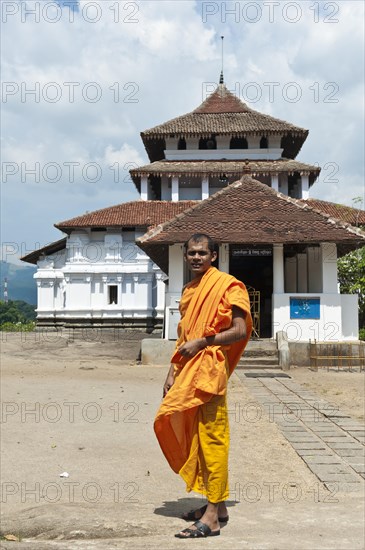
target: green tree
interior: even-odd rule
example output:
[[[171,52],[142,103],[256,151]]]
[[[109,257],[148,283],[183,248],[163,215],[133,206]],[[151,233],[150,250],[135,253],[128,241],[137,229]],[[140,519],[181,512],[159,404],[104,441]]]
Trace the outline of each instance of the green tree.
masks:
[[[14,300],[13,303],[19,312],[22,314],[26,321],[32,321],[36,319],[35,305],[31,305],[26,302],[19,300]]]
[[[14,301],[10,300],[6,303],[0,300],[0,325],[4,323],[26,323],[35,320],[35,308],[29,304],[23,301]]]
[[[359,328],[365,328],[365,246],[349,253],[338,260],[338,277],[340,284],[341,293],[348,294],[358,294],[359,300]]]

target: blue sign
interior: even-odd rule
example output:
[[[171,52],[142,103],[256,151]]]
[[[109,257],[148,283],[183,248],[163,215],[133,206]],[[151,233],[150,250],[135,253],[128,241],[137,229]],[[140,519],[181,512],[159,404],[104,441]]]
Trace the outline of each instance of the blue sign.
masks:
[[[290,298],[290,319],[320,319],[320,298]]]

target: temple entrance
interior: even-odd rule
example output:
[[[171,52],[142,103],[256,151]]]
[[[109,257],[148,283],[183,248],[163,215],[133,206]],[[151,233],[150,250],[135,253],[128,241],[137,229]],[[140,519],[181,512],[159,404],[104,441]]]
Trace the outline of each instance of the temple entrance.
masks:
[[[241,245],[230,245],[230,250],[229,273],[244,283],[250,292],[251,312],[254,318],[254,329],[252,337],[271,338],[272,334],[272,304],[273,282],[273,268],[272,247],[256,247]]]

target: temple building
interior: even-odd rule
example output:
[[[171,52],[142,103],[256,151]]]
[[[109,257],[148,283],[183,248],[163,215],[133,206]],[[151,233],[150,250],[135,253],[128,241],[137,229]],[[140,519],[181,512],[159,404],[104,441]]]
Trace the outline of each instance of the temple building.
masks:
[[[365,234],[357,226],[365,224],[364,211],[309,198],[309,191],[321,172],[318,166],[306,164],[296,160],[309,131],[251,109],[228,90],[222,80],[216,89],[197,109],[140,133],[151,164],[130,170],[131,177],[140,195],[140,200],[109,207],[55,224],[66,236],[60,240],[21,258],[38,266],[35,276],[38,288],[37,323],[44,326],[120,326],[163,331],[164,338],[175,339],[181,288],[190,279],[183,258],[183,243],[193,232],[206,232],[219,243],[218,267],[242,280],[249,289],[256,337],[272,338],[280,330],[286,331],[290,340],[307,341],[311,338],[341,340],[358,338],[357,295],[340,295],[337,280],[337,257],[365,244]]]

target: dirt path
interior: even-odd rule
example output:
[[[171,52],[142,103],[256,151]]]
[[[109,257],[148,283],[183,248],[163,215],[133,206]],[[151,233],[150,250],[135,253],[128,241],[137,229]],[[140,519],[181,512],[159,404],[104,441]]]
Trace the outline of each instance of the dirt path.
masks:
[[[202,501],[199,496],[185,493],[183,481],[170,470],[160,450],[152,429],[154,415],[159,404],[166,369],[158,366],[141,367],[134,362],[138,341],[119,342],[58,339],[38,342],[32,334],[25,342],[16,334],[10,334],[2,344],[2,532],[18,535],[24,539],[22,543],[1,542],[3,548],[70,548],[98,549],[121,548],[176,548],[180,543],[172,535],[185,525],[178,516]],[[363,520],[362,495],[331,494],[318,481],[266,414],[257,415],[258,404],[245,385],[234,375],[230,380],[229,397],[231,433],[230,483],[231,493],[229,508],[231,519],[218,538],[199,542],[204,547],[264,549],[363,549]],[[356,377],[349,378],[345,393],[350,392],[359,397],[348,401],[354,415],[360,419],[360,393],[351,386]],[[332,380],[334,394],[337,374],[330,374],[326,381]],[[303,371],[293,377],[308,382]],[[70,477],[59,477],[66,471]]]

